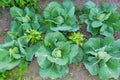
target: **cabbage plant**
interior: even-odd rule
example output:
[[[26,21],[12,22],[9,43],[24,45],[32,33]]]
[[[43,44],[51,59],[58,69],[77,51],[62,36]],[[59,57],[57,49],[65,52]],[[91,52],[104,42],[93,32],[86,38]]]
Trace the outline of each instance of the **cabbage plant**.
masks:
[[[0,56],[1,54],[0,59],[0,72],[2,72],[6,70],[9,70],[19,65],[21,61],[22,56],[23,57],[22,53],[20,49],[20,47],[17,42],[18,41],[13,40],[13,41],[8,43],[2,44],[0,44]]]
[[[93,35],[102,34],[100,35],[109,36],[113,36],[115,32],[116,32],[120,31],[120,25],[119,27],[120,23],[120,14],[115,10],[117,10],[117,6],[115,5],[109,4],[107,3],[103,4],[99,7],[94,3],[90,1],[89,1],[85,3],[83,9],[83,13],[80,17],[81,21],[82,22],[87,24],[87,31],[91,33]]]
[[[36,53],[37,61],[40,67],[40,73],[41,77],[45,78],[49,78],[53,79],[58,78],[62,78],[66,76],[68,74],[69,70],[68,65],[75,62],[80,62],[82,60],[83,54],[81,47],[80,49],[78,45],[74,44],[70,44],[62,33],[58,32],[51,32],[53,33],[49,33],[46,35],[43,43],[41,43],[40,47]]]
[[[95,38],[90,38],[83,46],[85,54],[85,57],[83,63],[88,71],[89,71],[91,75],[97,75],[99,76],[101,80],[107,80],[109,78],[113,78],[118,79],[120,72],[120,45],[119,47],[120,43],[120,39],[119,39],[115,41],[114,38],[108,37],[103,38],[105,39]]]
[[[35,53],[38,49],[40,44],[38,43],[32,46],[28,46],[28,44],[25,38],[23,37],[21,37],[16,40],[12,40],[11,42],[7,42],[3,44],[0,44],[0,72],[3,72],[7,70],[10,70],[16,67],[16,66],[20,66],[20,65],[24,59],[25,62],[32,61],[33,57]]]
[[[33,8],[29,8],[27,7],[23,10],[19,8],[14,6],[15,7],[11,7],[10,10],[10,14],[13,19],[13,21],[11,23],[11,28],[5,41],[5,42],[9,42],[10,41],[15,40],[20,37],[23,36],[26,31],[26,30],[30,29],[37,30],[38,31],[40,27],[40,23],[39,23],[41,19],[40,15],[35,13],[35,10]]]
[[[77,21],[76,17],[74,13],[75,13],[75,8],[73,3],[69,0],[65,0],[60,6],[60,4],[56,2],[52,2],[48,4],[48,5],[44,10],[43,15],[45,22],[46,26],[51,27],[49,28],[53,31],[75,31],[79,29],[80,28],[77,24],[76,21]]]

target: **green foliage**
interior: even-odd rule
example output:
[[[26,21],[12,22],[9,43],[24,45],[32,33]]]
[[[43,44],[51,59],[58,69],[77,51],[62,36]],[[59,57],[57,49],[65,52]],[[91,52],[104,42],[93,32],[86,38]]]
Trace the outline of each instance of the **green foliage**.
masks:
[[[74,33],[80,28],[77,23],[77,20],[75,14],[75,9],[74,4],[70,1],[72,0],[66,0],[60,5],[59,3],[55,2],[51,2],[45,9],[43,13],[43,17],[36,13],[34,8],[29,8],[32,6],[36,7],[37,0],[1,0],[0,2],[0,6],[3,6],[16,5],[13,7],[10,8],[10,14],[13,19],[11,23],[11,28],[6,39],[4,44],[0,44],[0,80],[23,80],[24,73],[28,64],[27,63],[33,60],[34,56],[37,57],[37,61],[40,67],[40,72],[41,77],[46,78],[56,79],[57,78],[62,78],[66,76],[68,74],[69,70],[69,64],[80,62],[83,59],[83,63],[91,75],[97,75],[101,78],[99,79],[105,80],[109,78],[113,78],[117,79],[119,77],[120,71],[120,39],[119,39],[115,41],[114,38],[109,37],[114,35],[114,33],[119,31],[120,29],[120,16],[118,12],[116,11],[117,7],[113,5],[107,4],[103,4],[103,5],[99,7],[94,3],[90,1],[86,3],[85,4],[83,8],[83,13],[80,17],[81,20],[80,23],[86,23],[87,25],[87,31],[94,35],[100,34],[105,36],[110,36],[108,37],[103,38],[105,39],[95,38],[90,38],[87,42],[82,33],[78,32]],[[67,34],[67,32],[74,32],[70,36],[61,34],[64,30],[64,34]],[[82,13],[78,9],[77,7],[76,9],[76,14]],[[18,6],[26,9],[23,9],[16,7],[15,6]],[[77,63],[76,65],[77,68],[80,67]],[[43,40],[42,36],[46,38]],[[0,36],[4,35],[5,34],[1,34]],[[42,35],[41,36],[42,33],[46,33]],[[21,68],[17,68],[17,66],[19,67]],[[67,39],[68,37],[69,41]],[[51,32],[54,31],[56,32]],[[84,52],[85,54],[82,53]]]
[[[35,7],[33,8],[38,9],[37,4],[38,0],[0,0],[0,7],[13,6],[22,7],[20,8],[25,8],[26,6],[29,7]]]
[[[23,60],[27,62],[28,61],[32,61],[33,57],[35,53],[39,47],[40,44],[38,43],[33,46],[31,46],[29,47],[27,42],[25,38],[23,37],[21,37],[16,40],[13,40],[13,41],[2,44],[0,44],[0,54],[1,52],[0,60],[0,64],[1,68],[0,66],[0,72],[4,72],[4,71],[13,69],[15,67],[20,65],[22,60],[25,59]]]
[[[49,4],[48,5],[45,9],[43,14],[44,16],[45,23],[47,23],[46,26],[51,27],[49,28],[53,31],[75,31],[79,29],[80,28],[76,23],[77,20],[75,15],[74,12],[75,14],[75,9],[74,4],[69,0],[67,0],[63,2],[61,6],[60,4],[56,2],[52,2]]]
[[[0,10],[0,18],[2,16],[2,12]]]
[[[40,46],[37,52],[36,53],[37,60],[39,64],[40,68],[40,73],[41,77],[46,78],[51,78],[53,79],[58,78],[62,78],[66,76],[68,74],[69,70],[68,65],[74,62],[78,62],[81,61],[83,55],[82,50],[83,49],[80,49],[77,45],[73,44],[70,44],[66,39],[62,33],[58,32],[51,32],[53,33],[48,33],[45,37],[44,41]],[[79,54],[79,58],[77,60],[76,56],[77,58]]]
[[[88,71],[89,71],[91,75],[97,75],[99,76],[101,80],[107,80],[109,78],[113,78],[118,79],[120,71],[120,46],[119,47],[120,43],[120,39],[119,39],[116,41],[114,41],[114,38],[108,37],[103,38],[105,39],[95,38],[91,38],[85,43],[83,47],[84,49],[85,55],[86,53],[83,63]]]
[[[41,33],[36,31],[37,30],[35,30],[29,29],[31,30],[26,30],[26,33],[24,35],[28,43],[29,42],[32,44],[34,44],[38,41],[43,40],[41,36]]]
[[[8,33],[4,31],[0,34],[0,37],[2,37],[6,35]]]
[[[13,19],[14,19],[11,23],[11,28],[8,34],[8,36],[5,41],[6,42],[8,42],[16,39],[22,36],[23,36],[26,31],[26,30],[30,29],[39,30],[40,26],[40,23],[39,23],[41,19],[41,16],[39,14],[35,14],[35,10],[33,8],[29,8],[27,7],[23,10],[17,7],[14,7],[10,8],[10,13]]]
[[[115,32],[116,32],[120,31],[120,25],[119,27],[120,23],[120,16],[118,12],[116,11],[117,7],[117,6],[109,4],[106,3],[100,6],[101,7],[96,7],[98,6],[94,3],[90,1],[88,1],[88,2],[84,4],[83,13],[80,17],[82,23],[83,22],[87,24],[87,31],[91,33],[93,35],[100,34],[106,36],[113,36]]]
[[[19,7],[23,7],[27,6],[30,7],[28,6],[32,7],[32,6],[36,7],[37,5],[37,0],[15,0],[14,2],[14,6],[15,5]]]
[[[11,80],[24,80],[24,75],[26,71],[28,66],[27,67],[27,63],[23,60],[19,67],[15,68],[11,71],[8,71],[9,74],[7,75],[9,76]]]
[[[16,67],[16,66],[20,66],[21,63],[24,58],[24,60],[25,62],[32,61],[33,58],[35,53],[39,47],[40,43],[35,43],[43,38],[41,38],[41,34],[40,32],[36,32],[39,30],[40,26],[39,22],[41,18],[39,14],[35,14],[35,10],[32,8],[30,8],[26,7],[25,10],[19,9],[21,8],[13,7],[10,9],[10,13],[14,21],[12,21],[11,26],[11,28],[6,39],[5,38],[5,42],[4,44],[0,44],[0,54],[1,52],[0,61],[0,72],[5,72],[6,70],[10,70]],[[18,78],[18,76],[20,76],[22,74],[22,70],[20,74],[20,75],[16,76],[16,77],[15,76],[11,74],[11,76],[15,78],[14,80],[23,80],[23,78],[22,77]],[[30,41],[28,42],[31,42],[29,46],[29,43],[27,42],[28,38]],[[19,69],[17,72],[13,72],[15,73],[19,72]],[[27,41],[26,39],[27,37]]]
[[[27,69],[27,65],[23,60],[23,63],[18,67],[17,67],[10,71],[6,71],[2,73],[0,73],[0,80],[24,80],[24,76],[25,72]]]
[[[0,66],[0,72],[7,71],[5,70],[10,70],[17,66],[21,63],[21,59],[24,57],[23,52],[24,48],[21,46],[21,42],[13,40],[14,41],[3,44],[0,44],[0,55],[1,53],[0,60],[0,64],[1,68]]]
[[[79,32],[75,33],[72,33],[68,38],[70,39],[70,43],[75,43],[80,46],[82,46],[84,43],[86,39],[85,39],[83,34]]]
[[[20,61],[19,59],[21,58],[21,55],[20,56],[21,52],[18,50],[18,47],[15,46],[15,42],[12,42],[8,44],[2,45],[2,46],[5,46],[8,45],[8,47],[2,48],[0,47],[0,53],[1,53],[1,55],[0,58],[2,58],[0,59],[0,66],[2,67],[0,68],[0,72],[6,71],[5,70],[9,70],[15,67],[16,66],[19,65]],[[5,48],[8,48],[8,49],[5,49]],[[9,47],[11,47],[9,48]],[[1,46],[1,45],[0,45]],[[10,45],[10,46],[9,46]],[[15,59],[15,60],[14,60]]]
[[[13,19],[19,23],[20,23],[20,26],[22,26],[24,30],[29,29],[38,29],[40,26],[39,22],[41,18],[42,17],[38,14],[35,14],[35,12],[34,8],[29,8],[27,7],[23,10],[17,7],[13,7],[10,9],[10,13]]]
[[[14,1],[12,0],[0,0],[0,7],[10,6],[10,4]]]
[[[105,0],[100,0],[100,3],[103,3],[101,4],[105,3]]]
[[[10,74],[6,71],[7,72],[0,73],[0,80],[12,80],[8,78],[8,74]]]

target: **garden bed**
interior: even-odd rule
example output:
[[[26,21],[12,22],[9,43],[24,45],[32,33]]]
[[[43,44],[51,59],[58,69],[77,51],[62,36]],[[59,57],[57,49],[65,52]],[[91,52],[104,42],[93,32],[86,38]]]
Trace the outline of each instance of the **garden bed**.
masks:
[[[77,64],[73,64],[69,65],[69,69],[70,71],[67,77],[63,79],[59,79],[62,80],[98,80],[100,79],[96,76],[91,76],[86,69],[82,63],[75,63]],[[0,12],[2,12],[2,16],[0,16],[0,43],[4,43],[3,42],[6,37],[6,33],[9,31],[10,27],[10,24],[12,20],[12,18],[10,16],[9,12],[9,8],[3,8],[5,9],[0,8]],[[39,72],[39,66],[36,59],[35,57],[33,61],[29,63],[29,66],[26,72],[25,71],[24,79],[27,80],[50,80],[48,79],[44,79],[40,77]],[[40,8],[44,9],[45,6],[50,2],[52,1],[50,0],[39,0],[38,4]],[[80,31],[84,34],[86,38],[90,38],[91,36],[86,30],[85,26],[87,25],[82,25],[85,27],[81,27]],[[76,6],[81,6],[82,8],[83,4],[88,0],[84,1],[86,0],[74,0]],[[117,4],[120,8],[120,1],[116,0],[105,0],[105,2],[111,3],[113,4]],[[119,39],[120,37],[120,32],[119,32],[114,35],[115,39]],[[92,0],[95,2],[99,5],[101,4],[100,0]],[[59,0],[58,0],[59,2],[61,1]]]

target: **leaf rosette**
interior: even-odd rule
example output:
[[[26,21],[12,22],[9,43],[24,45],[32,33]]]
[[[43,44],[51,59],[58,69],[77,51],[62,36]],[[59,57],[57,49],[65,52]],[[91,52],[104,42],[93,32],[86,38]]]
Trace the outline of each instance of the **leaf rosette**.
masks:
[[[109,78],[113,78],[117,79],[119,76],[120,70],[119,66],[120,68],[120,48],[119,44],[120,46],[119,42],[120,44],[120,39],[119,39],[115,41],[114,42],[114,38],[108,37],[103,38],[105,39],[95,38],[91,38],[83,45],[84,51],[86,55],[84,59],[83,63],[88,71],[89,71],[91,75],[99,75],[100,79],[105,80],[107,80]]]
[[[30,8],[26,7],[24,10],[20,8],[13,6],[15,7],[11,7],[10,10],[10,14],[13,19],[13,21],[11,23],[11,28],[9,32],[8,31],[8,35],[6,39],[5,38],[5,42],[9,42],[13,40],[15,40],[20,37],[23,36],[27,29],[28,31],[30,29],[39,31],[40,26],[41,16],[38,14],[36,14],[34,8]]]
[[[87,25],[87,31],[91,33],[93,35],[102,34],[100,35],[109,36],[113,36],[115,32],[116,32],[120,31],[120,25],[119,27],[120,23],[120,14],[115,10],[117,10],[117,6],[115,5],[110,4],[106,3],[103,4],[99,7],[94,3],[90,1],[88,1],[88,2],[84,4],[83,10],[83,14],[80,16],[81,22],[86,23]]]
[[[45,9],[43,15],[44,13],[44,19],[46,24],[47,22],[47,26],[50,27],[51,30],[54,31],[75,31],[79,29],[80,28],[77,24],[77,22],[76,24],[77,20],[76,17],[74,13],[75,13],[75,8],[73,3],[69,0],[70,1],[67,0],[63,2],[61,6],[60,4],[56,2],[52,2],[49,4],[48,5]]]
[[[80,47],[75,44],[71,44],[68,42],[67,41],[63,34],[59,32],[51,32],[53,33],[49,33],[45,36],[44,43],[42,43],[39,49],[36,53],[37,60],[39,64],[40,68],[40,75],[45,78],[51,78],[53,79],[58,78],[62,78],[66,76],[68,74],[69,70],[68,65],[75,62],[80,62],[82,58],[83,55],[82,50],[83,49],[78,48]],[[79,54],[79,58],[75,58],[78,57]]]
[[[8,43],[2,44],[0,44],[0,54],[1,52],[0,61],[0,72],[2,72],[6,70],[10,70],[15,67],[19,65],[21,61],[22,60],[20,60],[23,56],[19,48],[19,46],[17,42],[15,41],[13,41]]]
[[[16,67],[17,66],[19,66],[22,62],[23,59],[25,62],[32,61],[33,58],[36,51],[38,50],[40,43],[35,44],[31,46],[28,46],[28,43],[24,37],[21,37],[16,40],[13,40],[13,41],[2,44],[0,44],[0,56],[1,54],[0,59],[0,72],[7,71],[5,70],[10,70]]]

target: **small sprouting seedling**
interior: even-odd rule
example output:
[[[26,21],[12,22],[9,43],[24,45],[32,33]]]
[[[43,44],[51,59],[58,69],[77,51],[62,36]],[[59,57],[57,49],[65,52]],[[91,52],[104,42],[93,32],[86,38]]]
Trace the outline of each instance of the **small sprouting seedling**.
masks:
[[[103,4],[105,3],[105,0],[100,0],[100,3]]]
[[[75,33],[72,33],[68,38],[70,39],[70,43],[76,43],[78,45],[82,46],[86,39],[85,39],[83,34],[79,32]]]
[[[80,13],[81,11],[81,10],[80,6],[79,6],[75,8],[75,13]]]
[[[41,32],[37,32],[36,30],[29,29],[31,30],[26,30],[26,33],[24,35],[27,41],[33,44],[34,44],[38,41],[43,40],[43,38],[41,36]]]
[[[2,16],[2,12],[0,12],[0,18]]]
[[[79,71],[80,71],[81,66],[82,65],[78,63],[74,64],[76,65],[76,70]]]
[[[0,36],[1,37],[5,36],[7,33],[6,31],[5,31],[1,33]]]

